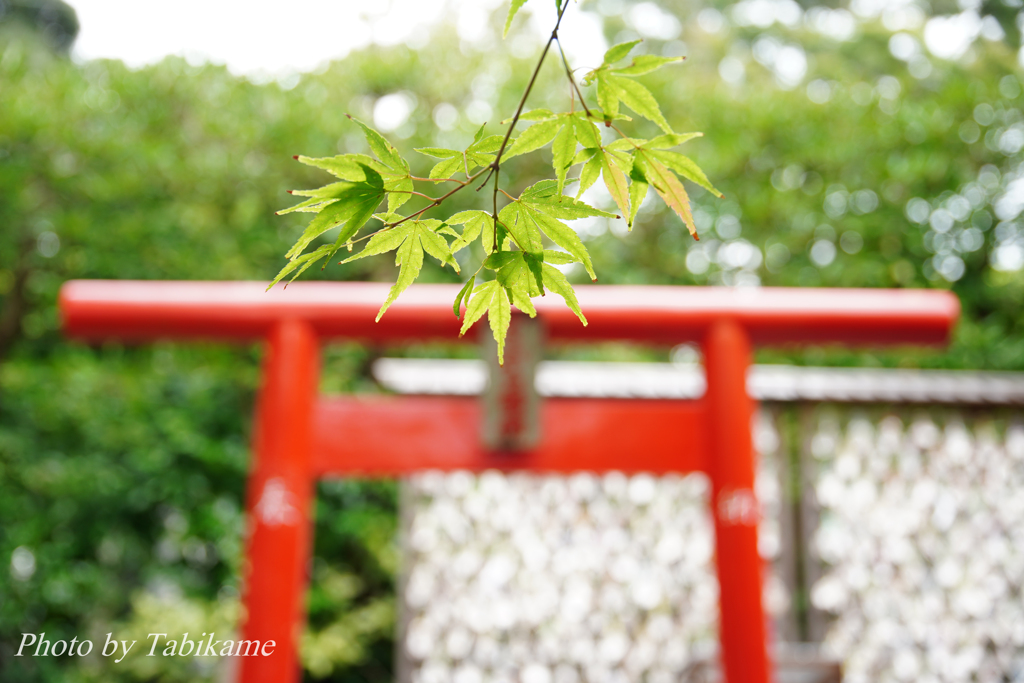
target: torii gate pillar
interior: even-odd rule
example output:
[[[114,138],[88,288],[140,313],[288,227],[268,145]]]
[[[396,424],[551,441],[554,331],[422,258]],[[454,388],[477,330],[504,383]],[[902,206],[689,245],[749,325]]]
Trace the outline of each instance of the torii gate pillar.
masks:
[[[752,358],[749,335],[734,319],[724,318],[712,324],[703,343],[707,389],[705,398],[708,410],[711,454],[712,507],[716,542],[716,568],[720,589],[720,640],[725,681],[769,681],[766,628],[762,602],[761,559],[758,552],[757,529],[760,516],[754,485],[756,467],[750,427],[754,413],[754,404],[746,391],[746,375]]]
[[[248,525],[242,583],[244,614],[243,640],[260,642],[260,647],[273,640],[276,657],[241,657],[241,680],[247,683],[277,683],[301,680],[297,648],[305,618],[303,599],[308,582],[315,480],[312,475],[313,419],[319,376],[319,340],[308,322],[287,318],[276,324],[270,332],[257,407],[254,444],[255,455],[249,478],[247,494]]]

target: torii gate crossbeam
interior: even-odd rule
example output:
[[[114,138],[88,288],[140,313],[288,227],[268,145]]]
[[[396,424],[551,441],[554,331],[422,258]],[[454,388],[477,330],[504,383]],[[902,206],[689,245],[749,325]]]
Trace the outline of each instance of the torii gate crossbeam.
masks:
[[[586,328],[553,297],[536,301],[548,340],[582,343],[616,339],[651,344],[702,343],[708,392],[697,401],[570,399],[547,399],[541,414],[542,439],[536,448],[519,453],[489,453],[479,442],[480,405],[473,399],[410,397],[318,397],[319,345],[340,338],[380,342],[457,339],[459,324],[450,310],[458,285],[413,285],[376,325],[372,322],[389,286],[375,283],[300,283],[266,293],[264,283],[99,281],[73,281],[64,285],[59,299],[66,333],[84,340],[212,339],[268,342],[254,438],[255,455],[248,486],[249,531],[245,566],[243,639],[275,642],[273,656],[242,658],[241,679],[244,683],[293,683],[300,680],[297,646],[302,625],[307,562],[311,546],[310,514],[316,479],[327,476],[398,476],[425,469],[472,470],[705,472],[712,482],[723,669],[728,683],[767,683],[770,675],[757,540],[758,505],[753,490],[755,468],[750,429],[754,406],[745,389],[753,345],[816,343],[870,344],[944,344],[959,314],[959,301],[944,291],[610,286],[578,286],[578,299],[591,324]]]

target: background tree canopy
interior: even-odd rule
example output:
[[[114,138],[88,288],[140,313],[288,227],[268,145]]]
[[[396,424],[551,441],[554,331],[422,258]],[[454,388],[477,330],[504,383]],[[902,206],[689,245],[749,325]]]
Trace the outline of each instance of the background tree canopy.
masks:
[[[79,25],[76,12],[62,0],[4,0],[0,5],[0,33],[6,34],[5,38],[9,39],[19,33],[33,35],[44,40],[52,50],[59,54],[67,55],[79,31]]]
[[[6,681],[195,681],[215,674],[167,659],[130,659],[114,668],[93,660],[11,659],[23,632],[47,632],[49,638],[153,631],[155,627],[228,631],[235,620],[250,410],[258,376],[259,348],[82,346],[61,338],[56,307],[57,288],[68,278],[270,279],[301,227],[301,217],[272,215],[288,201],[284,191],[324,180],[290,157],[364,151],[362,136],[343,112],[371,121],[402,148],[466,145],[481,122],[492,125],[512,111],[536,57],[526,37],[494,49],[505,11],[499,7],[477,42],[448,24],[420,48],[371,46],[313,74],[261,83],[175,57],[135,72],[112,60],[76,64],[60,57],[77,25],[59,2],[50,20],[8,0],[0,3],[0,497],[0,555],[9,566],[0,576],[0,678]],[[647,79],[675,129],[705,131],[689,151],[727,197],[719,201],[691,185],[702,241],[693,243],[679,219],[653,202],[643,207],[631,234],[600,218],[577,222],[604,283],[691,284],[949,288],[961,298],[965,315],[950,349],[938,353],[825,350],[760,351],[758,361],[1024,370],[1024,243],[1019,216],[1024,209],[1024,124],[1013,5],[986,1],[980,8],[855,2],[850,8],[775,0],[718,3],[598,1],[581,7],[603,25],[609,43],[641,37],[648,53],[689,55],[688,63]],[[313,588],[304,658],[309,678],[386,681],[391,671],[396,491],[390,483],[330,482],[319,487]],[[367,366],[376,354],[472,353],[472,349],[375,349],[350,345],[327,349],[324,391],[376,391]],[[389,263],[371,259],[308,273],[313,278],[386,280],[395,276]],[[565,76],[554,62],[545,65],[533,106],[565,106]],[[964,49],[933,38],[942,21],[978,19]],[[539,171],[525,159],[502,164],[512,186],[521,191]],[[668,351],[603,346],[589,356],[665,359]],[[449,281],[454,275],[428,262],[424,281]],[[472,208],[475,197],[459,195],[451,210]],[[597,188],[589,198],[600,207],[613,205]],[[413,171],[424,176],[433,160],[422,156]],[[45,35],[59,25],[66,42]]]

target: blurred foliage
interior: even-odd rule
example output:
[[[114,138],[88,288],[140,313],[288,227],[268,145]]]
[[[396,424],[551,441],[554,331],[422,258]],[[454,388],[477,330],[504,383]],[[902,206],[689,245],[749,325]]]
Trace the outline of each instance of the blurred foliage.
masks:
[[[344,112],[372,121],[386,102],[403,101],[410,115],[386,135],[402,148],[466,145],[482,118],[495,122],[514,109],[536,55],[523,49],[506,58],[461,40],[452,28],[421,49],[371,48],[303,77],[262,83],[175,58],[133,72],[117,62],[69,63],[27,37],[0,43],[0,546],[0,679],[7,681],[168,681],[209,679],[222,673],[163,658],[159,669],[148,660],[13,658],[23,632],[46,632],[49,638],[141,634],[173,628],[193,632],[230,629],[236,610],[251,406],[258,381],[260,349],[205,346],[87,347],[61,338],[56,301],[59,285],[68,278],[270,279],[302,226],[301,217],[272,215],[288,201],[284,191],[324,180],[289,157],[365,151],[363,138]],[[761,351],[762,361],[1024,370],[1024,273],[1011,267],[1021,235],[1019,220],[1003,208],[1022,159],[1024,128],[1016,53],[1002,42],[980,39],[958,63],[932,59],[914,74],[888,50],[891,33],[878,22],[863,22],[851,38],[839,42],[801,24],[756,26],[699,22],[694,4],[665,2],[683,28],[681,34],[643,43],[650,53],[688,53],[688,64],[648,80],[674,129],[706,131],[688,150],[728,198],[718,201],[692,187],[702,239],[694,244],[677,218],[652,203],[642,209],[632,234],[600,219],[577,222],[604,283],[693,284],[950,288],[962,299],[965,317],[946,352],[866,352],[826,349]],[[338,681],[387,680],[391,677],[397,496],[394,483],[324,482],[319,487],[305,660],[307,678]],[[426,353],[425,349],[372,349],[350,344],[327,349],[323,385],[328,391],[375,391],[368,364],[380,353]],[[382,261],[361,261],[308,274],[314,278],[392,280],[395,268]],[[542,72],[533,106],[565,106],[564,74],[551,62]],[[610,43],[637,32],[631,6],[600,1]],[[528,157],[505,164],[506,187],[518,192],[542,171],[541,160]],[[782,80],[770,54],[798,46],[807,68],[795,84]],[[427,261],[422,279],[444,282],[453,276]],[[634,350],[602,345],[604,356],[638,358]],[[449,210],[472,208],[477,198],[466,192]],[[423,156],[413,170],[425,175],[432,160]],[[590,201],[611,205],[597,190]]]
[[[0,35],[22,33],[29,33],[39,36],[56,52],[66,54],[70,49],[79,31],[79,24],[76,12],[62,0],[1,0],[0,5]]]

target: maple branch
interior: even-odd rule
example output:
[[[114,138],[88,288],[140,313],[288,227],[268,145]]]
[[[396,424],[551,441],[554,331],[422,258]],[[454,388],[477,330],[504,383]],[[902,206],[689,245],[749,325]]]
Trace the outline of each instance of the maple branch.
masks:
[[[392,228],[424,213],[428,210],[435,207],[466,186],[470,184],[487,169],[488,174],[483,181],[477,191],[486,185],[492,174],[495,176],[492,200],[493,204],[495,250],[500,252],[500,247],[497,243],[497,205],[498,177],[500,170],[500,162],[515,126],[521,115],[528,97],[535,83],[542,65],[550,48],[552,43],[558,40],[558,29],[569,3],[564,2],[558,14],[556,24],[532,74],[527,86],[521,98],[514,116],[507,130],[494,161],[487,167],[481,169],[472,175],[467,174],[467,181],[455,181],[461,184],[442,196],[436,199],[426,207],[392,224],[386,224],[384,228]]]
[[[494,251],[497,252],[501,251],[501,244],[499,243],[497,231],[498,223],[497,195],[499,176],[499,172],[498,167],[494,167],[494,191],[492,194],[492,214],[494,219],[493,230],[493,241]]]
[[[592,118],[592,114],[586,103],[585,99],[577,83],[574,78],[573,74],[560,40],[558,40],[558,45],[564,67],[569,81],[578,96],[588,119]]]
[[[463,181],[456,178],[425,178],[409,175],[410,180],[424,182],[432,182],[436,183],[449,181],[458,183],[463,185],[467,184],[467,181]]]
[[[418,191],[414,190],[389,190],[388,192],[392,193],[403,194],[408,194],[421,197],[430,200],[434,202],[435,198]]]
[[[568,0],[564,0],[559,11],[555,26],[532,74],[494,160],[490,165],[491,171],[480,186],[484,186],[490,178],[493,172],[494,178],[494,186],[492,197],[494,224],[494,236],[495,250],[500,252],[500,246],[497,242],[497,226],[498,220],[497,201],[498,185],[500,173],[500,161],[513,131],[521,115],[526,102],[538,76],[539,72],[550,49],[552,43],[558,40],[558,31],[562,19],[569,4]]]
[[[459,185],[440,197],[434,200],[425,207],[410,215],[405,217],[400,220],[393,223],[385,224],[384,228],[392,228],[418,216],[435,207],[468,185],[486,170],[486,168],[482,168],[464,182],[459,181]]]

